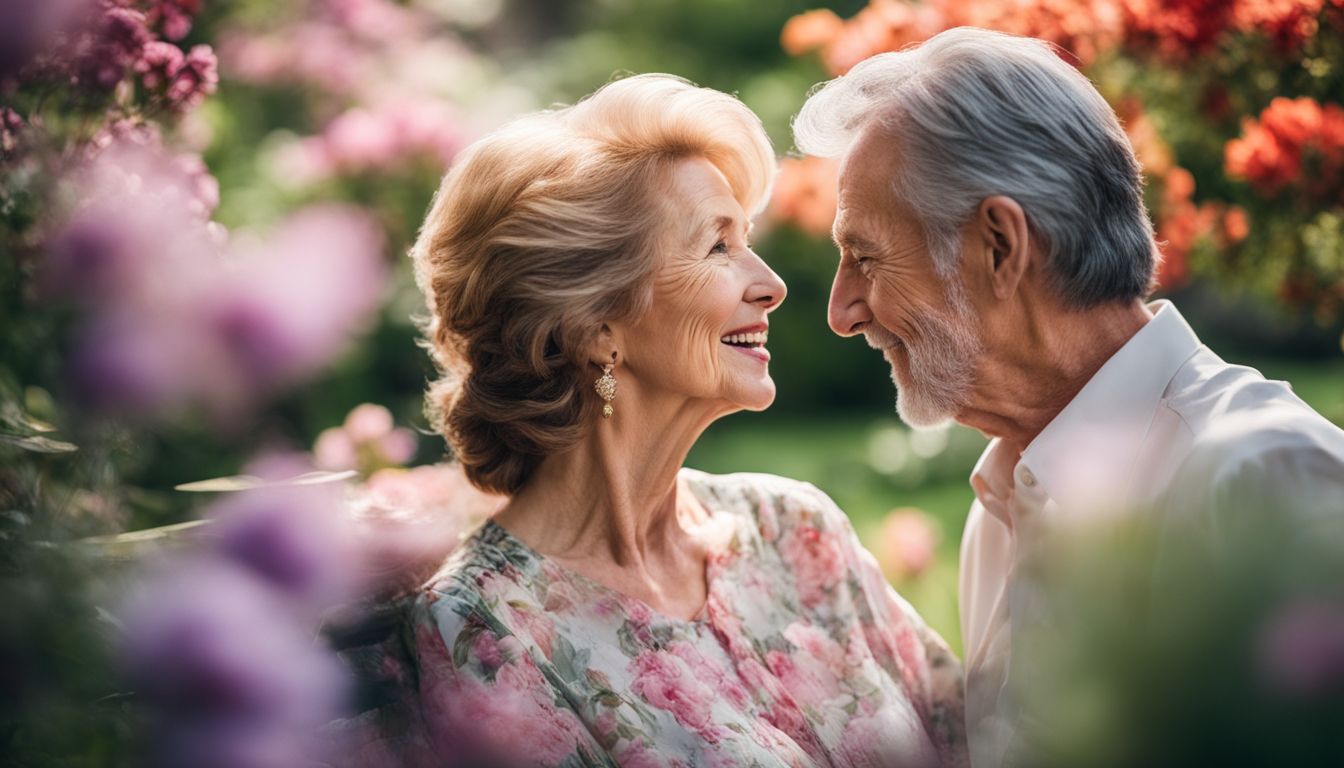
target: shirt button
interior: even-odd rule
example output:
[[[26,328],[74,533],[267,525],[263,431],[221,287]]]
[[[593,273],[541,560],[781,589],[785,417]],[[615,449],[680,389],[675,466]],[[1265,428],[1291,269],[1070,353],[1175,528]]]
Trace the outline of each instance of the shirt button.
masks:
[[[1020,479],[1023,485],[1029,488],[1035,487],[1037,482],[1035,477],[1028,469],[1023,469],[1020,474]]]

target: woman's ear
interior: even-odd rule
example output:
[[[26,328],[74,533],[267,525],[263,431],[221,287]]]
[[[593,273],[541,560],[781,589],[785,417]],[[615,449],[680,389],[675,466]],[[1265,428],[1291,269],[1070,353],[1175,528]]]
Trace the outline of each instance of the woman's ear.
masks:
[[[620,333],[604,322],[590,345],[589,357],[590,362],[598,367],[615,364],[620,357],[618,337]]]
[[[1029,233],[1025,212],[1015,200],[1006,196],[995,196],[984,199],[977,212],[976,228],[981,246],[982,266],[987,271],[995,296],[1001,300],[1006,300],[1015,293],[1028,266],[1031,256]]]

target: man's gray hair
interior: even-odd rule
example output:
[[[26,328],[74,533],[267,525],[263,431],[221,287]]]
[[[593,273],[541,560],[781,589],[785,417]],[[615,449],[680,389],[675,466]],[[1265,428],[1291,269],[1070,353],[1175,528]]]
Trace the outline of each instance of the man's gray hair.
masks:
[[[1157,259],[1152,226],[1144,206],[1141,168],[1116,115],[1086,77],[1060,58],[1051,44],[1034,39],[965,27],[947,30],[914,48],[873,56],[813,92],[793,124],[796,145],[807,154],[829,157],[842,156],[871,120],[880,120],[899,143],[901,154],[892,188],[896,201],[909,207],[921,224],[940,274],[953,274],[960,249],[959,232],[985,198],[1005,194],[1024,208],[1032,235],[1040,242],[1059,295],[1071,306],[1082,308],[1105,302],[1138,299],[1148,293]]]

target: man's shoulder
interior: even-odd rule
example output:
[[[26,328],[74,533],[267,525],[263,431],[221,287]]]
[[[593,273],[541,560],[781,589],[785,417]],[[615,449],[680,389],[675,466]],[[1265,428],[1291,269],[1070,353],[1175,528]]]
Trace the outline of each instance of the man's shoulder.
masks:
[[[1163,405],[1182,419],[1190,433],[1193,448],[1205,450],[1234,443],[1240,444],[1243,449],[1274,448],[1298,442],[1293,436],[1312,436],[1329,444],[1344,440],[1344,433],[1298,397],[1287,382],[1269,379],[1254,368],[1227,363],[1204,347],[1179,370],[1164,393]],[[1246,439],[1261,437],[1247,445]]]
[[[1191,444],[1174,478],[1176,498],[1203,498],[1216,507],[1231,503],[1231,495],[1242,494],[1244,501],[1265,504],[1291,496],[1300,501],[1337,496],[1344,481],[1344,432],[1296,396],[1288,383],[1267,379],[1253,368],[1227,364],[1205,349],[1187,364],[1173,381],[1165,405],[1182,419],[1190,431]]]

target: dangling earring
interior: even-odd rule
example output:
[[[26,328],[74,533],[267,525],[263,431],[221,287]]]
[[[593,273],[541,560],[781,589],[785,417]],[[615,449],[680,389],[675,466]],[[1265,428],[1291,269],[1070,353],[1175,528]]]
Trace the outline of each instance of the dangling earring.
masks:
[[[606,364],[602,366],[603,374],[595,381],[594,386],[596,392],[605,402],[602,408],[602,418],[610,418],[614,411],[611,403],[616,393],[616,380],[612,374],[613,364]]]

